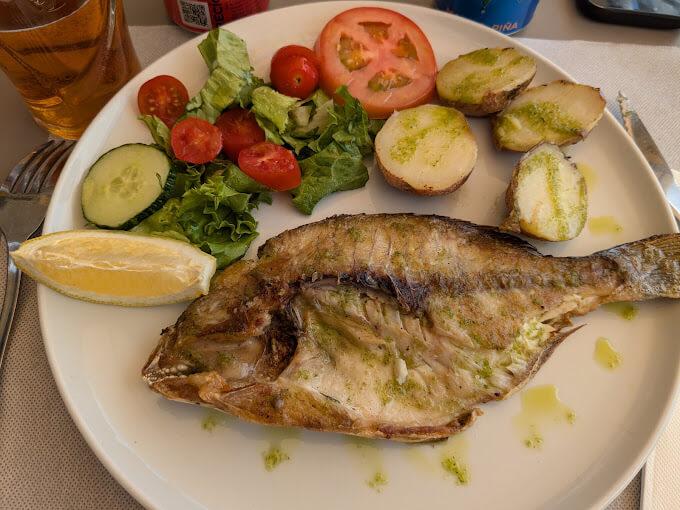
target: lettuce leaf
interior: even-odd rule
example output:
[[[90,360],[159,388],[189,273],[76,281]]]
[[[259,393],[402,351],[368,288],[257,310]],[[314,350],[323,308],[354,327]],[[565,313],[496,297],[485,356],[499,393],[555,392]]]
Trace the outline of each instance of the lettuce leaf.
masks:
[[[257,222],[250,212],[263,202],[271,204],[271,197],[264,187],[244,174],[234,165],[228,162],[214,162],[201,170],[191,169],[182,181],[187,188],[180,197],[172,198],[160,209],[140,223],[134,230],[142,233],[173,238],[194,244],[204,251],[216,257],[218,268],[223,268],[243,256],[251,243],[257,236]],[[196,185],[196,177],[202,174],[210,175],[204,183]]]
[[[316,140],[312,141],[308,146],[312,151],[319,152],[334,141],[342,147],[356,146],[363,155],[370,154],[373,150],[373,139],[369,130],[371,124],[365,111],[358,100],[351,96],[346,86],[342,86],[335,93],[342,99],[343,105],[335,103],[333,110],[329,112],[329,121]]]
[[[191,99],[187,105],[187,114],[198,117],[213,123],[224,109],[237,104],[243,107],[249,106],[251,99],[251,95],[254,89],[262,85],[263,81],[253,75],[253,69],[250,62],[245,42],[230,31],[217,28],[210,31],[207,36],[199,45],[199,49],[210,71],[210,76],[198,94]]]
[[[257,116],[268,120],[275,126],[279,133],[285,133],[289,124],[289,112],[300,102],[295,98],[284,95],[267,86],[263,86],[254,90],[252,94],[252,112]]]
[[[137,117],[146,124],[150,132],[155,143],[171,157],[173,157],[173,154],[170,143],[170,131],[166,124],[159,118],[153,115],[142,115]]]
[[[293,190],[293,203],[297,209],[306,214],[311,214],[315,206],[322,198],[336,191],[344,191],[363,187],[369,178],[367,169],[363,162],[363,157],[358,147],[351,144],[343,148],[336,142],[332,142],[320,152],[299,162],[302,174],[302,181],[299,187]]]
[[[296,126],[290,131],[293,136],[301,138],[311,138],[316,136],[328,125],[330,118],[330,113],[334,108],[334,102],[319,88],[307,101],[291,111],[291,115]]]
[[[268,196],[270,190],[264,185],[256,181],[241,171],[235,164],[228,160],[220,160],[218,159],[213,161],[205,166],[205,172],[208,180],[218,176],[222,178],[225,185],[243,193],[257,193]],[[271,198],[260,198],[264,201],[271,202]]]

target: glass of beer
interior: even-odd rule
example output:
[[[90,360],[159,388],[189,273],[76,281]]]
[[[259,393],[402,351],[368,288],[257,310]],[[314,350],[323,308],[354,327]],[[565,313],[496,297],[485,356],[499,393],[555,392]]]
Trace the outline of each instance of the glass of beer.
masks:
[[[19,91],[37,123],[55,136],[76,140],[105,103],[133,76],[140,70],[140,64],[132,46],[123,11],[122,0],[0,0],[0,66]]]

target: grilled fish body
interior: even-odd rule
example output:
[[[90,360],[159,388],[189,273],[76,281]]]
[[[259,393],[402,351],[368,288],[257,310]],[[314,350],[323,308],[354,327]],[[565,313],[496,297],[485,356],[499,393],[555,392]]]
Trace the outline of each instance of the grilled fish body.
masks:
[[[403,441],[423,441],[447,437],[469,426],[480,412],[477,405],[505,398],[525,384],[569,332],[569,317],[585,314],[605,302],[680,296],[680,235],[661,235],[580,258],[555,258],[541,255],[529,244],[491,228],[441,217],[404,215],[338,216],[285,232],[262,245],[258,261],[241,261],[226,269],[214,283],[210,293],[191,304],[174,326],[167,328],[143,370],[143,378],[156,391],[172,399],[209,405],[253,422],[291,426]]]

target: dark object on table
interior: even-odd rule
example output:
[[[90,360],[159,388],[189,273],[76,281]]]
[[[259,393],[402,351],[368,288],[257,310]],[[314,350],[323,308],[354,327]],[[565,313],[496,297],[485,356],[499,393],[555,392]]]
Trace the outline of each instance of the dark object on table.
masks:
[[[577,5],[583,14],[598,21],[610,23],[665,29],[675,29],[680,28],[680,0],[577,0]]]

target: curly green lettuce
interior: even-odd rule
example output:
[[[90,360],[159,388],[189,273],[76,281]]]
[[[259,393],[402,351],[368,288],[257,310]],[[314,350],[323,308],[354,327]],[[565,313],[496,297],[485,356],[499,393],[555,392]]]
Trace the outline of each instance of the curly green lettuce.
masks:
[[[191,99],[187,105],[187,114],[199,117],[213,123],[224,109],[237,105],[245,107],[250,104],[252,91],[262,85],[263,81],[254,75],[248,54],[245,42],[230,31],[213,28],[199,45],[199,49],[210,71],[210,76],[198,94]]]
[[[173,238],[193,244],[216,258],[218,268],[223,268],[244,256],[248,248],[257,235],[257,222],[251,213],[262,202],[271,203],[271,198],[266,188],[244,174],[234,165],[227,161],[217,161],[201,169],[189,168],[184,172],[179,173],[175,187],[175,197],[167,201],[163,207],[140,223],[134,230],[142,233]]]
[[[369,179],[368,172],[359,149],[353,145],[343,148],[337,142],[333,142],[320,152],[299,162],[302,174],[302,181],[299,187],[293,190],[293,203],[297,209],[306,214],[311,214],[317,203],[323,198],[337,191],[345,191],[363,187]]]

